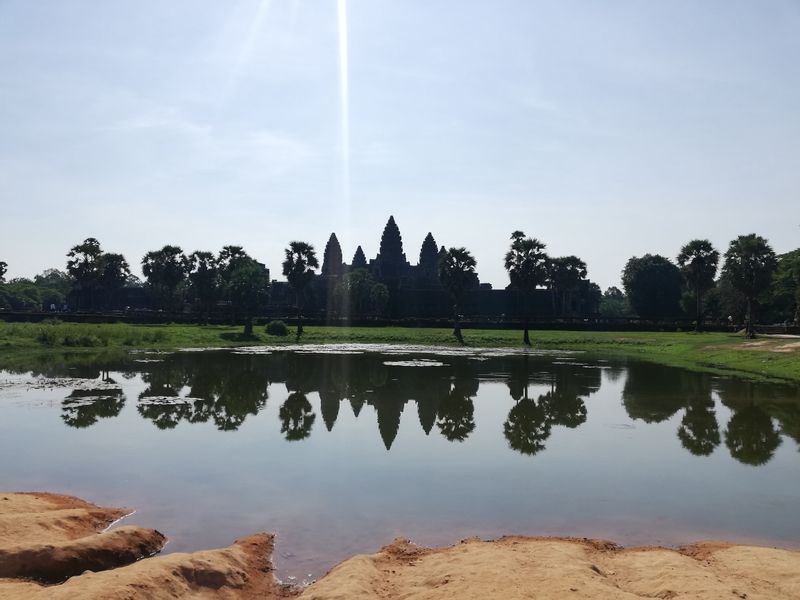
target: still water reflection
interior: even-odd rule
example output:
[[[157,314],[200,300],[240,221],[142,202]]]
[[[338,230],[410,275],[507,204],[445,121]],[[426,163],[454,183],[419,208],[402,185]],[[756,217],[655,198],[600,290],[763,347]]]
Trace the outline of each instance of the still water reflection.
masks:
[[[3,488],[60,490],[111,504],[132,504],[141,509],[131,521],[159,527],[172,535],[171,551],[226,544],[238,535],[257,530],[279,531],[280,572],[301,578],[316,576],[349,553],[373,550],[400,533],[423,543],[450,543],[468,535],[494,536],[505,533],[593,535],[628,543],[678,543],[709,536],[792,544],[800,533],[793,511],[800,499],[800,392],[794,386],[755,384],[644,363],[617,363],[574,354],[430,353],[400,349],[328,349],[324,352],[274,350],[185,352],[161,355],[141,354],[114,361],[61,362],[0,373],[0,445]]]
[[[386,449],[390,450],[399,430],[402,413],[407,403],[415,403],[420,425],[427,436],[434,430],[451,442],[464,442],[475,429],[474,404],[482,381],[503,381],[513,402],[501,431],[511,449],[527,456],[543,451],[555,425],[575,429],[587,421],[586,399],[600,389],[603,368],[614,380],[623,373],[619,367],[538,355],[512,355],[500,357],[448,356],[445,362],[433,359],[398,361],[379,353],[348,354],[283,352],[250,354],[229,352],[175,353],[156,360],[127,361],[119,364],[66,369],[63,375],[81,378],[62,403],[62,419],[69,427],[84,428],[120,414],[128,398],[109,370],[125,380],[139,375],[147,386],[137,394],[136,411],[160,429],[172,429],[183,423],[213,423],[220,431],[234,431],[266,406],[270,384],[285,383],[286,393],[279,410],[280,432],[287,441],[302,441],[311,435],[318,418],[307,395],[318,394],[322,425],[330,432],[335,426],[342,403],[346,402],[357,419],[366,404],[376,410],[378,431]],[[755,466],[768,462],[781,442],[781,433],[800,442],[800,404],[795,391],[778,386],[758,385],[644,363],[627,366],[621,402],[631,420],[658,424],[683,411],[676,438],[692,455],[710,455],[722,440],[713,394],[734,411],[724,428],[724,442],[734,460]],[[544,391],[532,394],[530,388],[544,385]],[[103,387],[93,387],[86,381],[100,383]]]

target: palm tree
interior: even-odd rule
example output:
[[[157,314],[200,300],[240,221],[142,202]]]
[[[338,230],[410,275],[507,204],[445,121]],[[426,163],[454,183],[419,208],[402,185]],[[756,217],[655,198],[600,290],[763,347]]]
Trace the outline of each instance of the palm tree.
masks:
[[[506,254],[504,264],[505,268],[508,272],[511,284],[523,294],[523,305],[524,327],[523,341],[526,345],[530,345],[529,332],[529,311],[530,299],[537,286],[545,283],[548,275],[548,258],[545,252],[546,245],[534,238],[526,238],[522,231],[514,231],[511,236],[512,243],[510,249]]]
[[[729,278],[733,286],[747,298],[747,337],[754,337],[753,321],[754,304],[757,297],[769,287],[773,273],[777,265],[775,253],[764,238],[755,234],[744,235],[731,242],[728,250],[725,254],[724,274]]]
[[[719,253],[708,240],[701,240],[697,239],[689,242],[683,246],[677,258],[678,263],[688,288],[695,294],[696,304],[696,325],[695,329],[698,333],[701,329],[702,303],[703,295],[714,286],[719,260]]]
[[[305,289],[315,275],[314,270],[319,266],[314,247],[306,242],[292,241],[285,251],[285,259],[282,265],[284,275],[295,292],[298,317],[297,334],[298,338],[303,332],[302,321],[302,308]]]
[[[465,292],[477,282],[477,277],[475,272],[476,260],[465,247],[447,249],[440,257],[438,265],[438,272],[441,283],[449,292],[453,301],[454,321],[454,327],[453,334],[459,342],[464,344],[460,324],[460,312]]]

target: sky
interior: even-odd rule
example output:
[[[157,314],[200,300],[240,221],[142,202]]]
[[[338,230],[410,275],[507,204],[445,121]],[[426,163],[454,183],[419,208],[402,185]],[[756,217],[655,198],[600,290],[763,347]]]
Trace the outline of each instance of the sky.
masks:
[[[650,252],[675,258],[682,244],[697,237],[710,239],[722,252],[736,235],[755,232],[768,238],[778,253],[800,247],[800,0],[551,1],[475,0],[217,0],[58,1],[0,0],[0,259],[9,264],[8,277],[29,276],[50,267],[64,268],[66,251],[89,236],[98,238],[106,251],[124,253],[137,275],[142,255],[169,243],[189,252],[239,244],[279,276],[284,247],[295,238],[313,243],[321,254],[332,230],[336,232],[348,263],[358,243],[374,258],[389,214],[396,216],[409,262],[416,263],[424,236],[430,230],[439,245],[468,247],[476,257],[481,280],[499,287],[508,284],[502,261],[513,229],[544,241],[551,256],[575,254],[587,261],[590,278],[602,286],[618,285],[626,259]]]

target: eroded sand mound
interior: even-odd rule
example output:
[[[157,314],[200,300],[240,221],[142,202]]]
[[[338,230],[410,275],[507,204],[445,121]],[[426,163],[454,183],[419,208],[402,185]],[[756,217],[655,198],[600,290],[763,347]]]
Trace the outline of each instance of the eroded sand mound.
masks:
[[[367,599],[439,600],[452,599],[598,599],[683,598],[716,600],[730,598],[777,600],[800,598],[800,553],[759,547],[706,543],[677,550],[659,548],[622,549],[608,542],[543,538],[515,538],[490,542],[469,540],[445,549],[433,550],[417,547],[403,540],[397,540],[374,555],[356,556],[339,565],[302,595],[302,600]]]
[[[268,534],[257,534],[236,542],[230,548],[187,554],[177,554],[148,558],[163,547],[166,538],[155,530],[136,527],[125,527],[98,533],[130,511],[123,509],[108,509],[95,506],[76,498],[51,494],[0,494],[0,599],[91,599],[254,598],[280,598],[295,595],[293,591],[277,584],[273,578],[271,560],[274,538]]]
[[[662,598],[779,600],[800,598],[800,552],[708,542],[675,550],[660,548],[623,549],[611,543],[593,540],[512,537],[490,542],[469,540],[448,548],[427,550],[400,539],[373,555],[356,556],[342,563],[301,595],[304,600],[401,599],[405,600],[554,599]],[[50,494],[0,494],[0,599],[72,599],[275,598],[297,597],[298,591],[276,583],[271,562],[274,538],[267,533],[250,536],[225,549],[151,557],[166,542],[163,535],[151,529],[123,527],[99,533],[128,511],[98,507],[75,498]]]

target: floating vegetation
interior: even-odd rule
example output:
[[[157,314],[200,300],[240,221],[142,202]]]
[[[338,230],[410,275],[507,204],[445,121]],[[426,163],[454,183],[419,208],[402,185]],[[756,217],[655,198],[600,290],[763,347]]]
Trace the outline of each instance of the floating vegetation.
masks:
[[[196,401],[201,401],[201,399],[186,397],[158,396],[148,396],[139,399],[139,405],[149,406],[150,405],[169,406],[186,405],[194,403]]]
[[[442,362],[428,359],[416,359],[412,360],[383,361],[383,364],[387,366],[414,367],[438,367],[447,366],[447,364]]]

